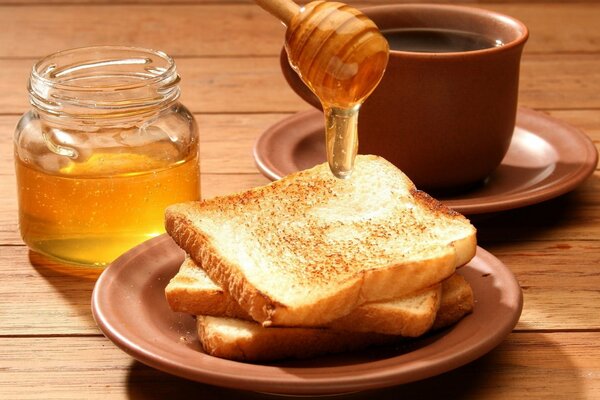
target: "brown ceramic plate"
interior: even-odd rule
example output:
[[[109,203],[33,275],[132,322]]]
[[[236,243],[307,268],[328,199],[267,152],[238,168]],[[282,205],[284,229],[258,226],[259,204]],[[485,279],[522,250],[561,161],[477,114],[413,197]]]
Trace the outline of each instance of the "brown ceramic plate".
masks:
[[[464,214],[477,214],[501,211],[538,203],[563,194],[573,189],[584,180],[595,170],[598,160],[597,151],[592,141],[579,130],[565,123],[528,109],[520,108],[518,112],[516,126],[510,148],[501,164],[491,176],[479,186],[471,190],[452,197],[437,197],[447,205]],[[254,157],[259,170],[267,177],[274,180],[293,172],[311,167],[326,160],[325,151],[322,114],[315,109],[296,114],[281,121],[269,128],[257,141],[254,148]]]
[[[476,301],[474,312],[452,327],[433,335],[413,340],[401,347],[378,348],[355,353],[321,357],[302,361],[292,361],[270,364],[250,364],[216,358],[203,353],[196,337],[193,317],[170,311],[164,296],[164,289],[170,278],[175,275],[184,257],[183,253],[167,235],[163,235],[142,244],[124,254],[106,269],[98,280],[93,293],[92,309],[95,320],[106,336],[127,353],[141,362],[158,369],[182,377],[210,384],[247,390],[285,394],[330,394],[391,386],[427,378],[461,366],[483,355],[498,345],[517,323],[522,309],[522,293],[514,275],[494,256],[479,247],[475,258],[466,266],[460,269],[460,273],[471,283]]]

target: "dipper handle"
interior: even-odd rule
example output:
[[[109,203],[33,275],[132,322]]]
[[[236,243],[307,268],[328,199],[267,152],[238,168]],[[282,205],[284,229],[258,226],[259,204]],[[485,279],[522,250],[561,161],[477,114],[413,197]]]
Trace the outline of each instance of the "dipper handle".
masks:
[[[300,6],[295,3],[291,0],[255,0],[255,3],[283,22],[288,27],[292,19],[292,18],[300,12]]]

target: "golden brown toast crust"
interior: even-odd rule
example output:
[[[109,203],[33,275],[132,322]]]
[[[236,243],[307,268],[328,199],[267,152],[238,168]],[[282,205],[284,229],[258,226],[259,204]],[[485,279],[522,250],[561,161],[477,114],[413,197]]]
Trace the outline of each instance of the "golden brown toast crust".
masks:
[[[262,330],[260,334],[249,337],[242,335],[232,340],[221,334],[210,329],[210,324],[217,320],[228,322],[226,318],[219,318],[203,316],[197,316],[197,327],[199,338],[205,352],[213,356],[239,361],[249,362],[268,361],[286,358],[292,358],[303,359],[325,354],[346,352],[361,349],[367,346],[393,344],[403,339],[397,336],[370,333],[333,331],[328,329],[306,328],[261,328],[253,322],[243,321],[236,321],[243,325],[255,325]]]
[[[266,325],[305,326],[321,325],[347,314],[360,304],[399,297],[434,284],[451,275],[456,267],[471,258],[475,251],[475,230],[465,218],[418,191],[401,172],[381,158],[373,156],[359,156],[353,178],[344,182],[332,177],[326,165],[293,174],[277,182],[242,193],[201,202],[180,204],[168,208],[166,214],[166,229],[176,242],[204,267],[211,279],[221,286],[256,320]],[[275,284],[261,284],[272,277]],[[238,240],[241,248],[229,244]],[[367,183],[381,187],[366,188]]]
[[[428,330],[432,325],[441,301],[441,283],[402,298],[389,301],[364,304],[353,310],[347,315],[333,321],[323,326],[333,329],[360,332],[373,332],[411,337],[419,336]],[[181,266],[180,270],[170,281],[165,290],[167,301],[173,311],[199,315],[222,317],[229,317],[247,320],[253,319],[238,305],[236,301],[210,279],[203,269],[188,257]]]
[[[411,277],[410,284],[404,286],[389,276],[388,269],[362,272],[350,285],[343,286],[329,299],[325,299],[317,308],[313,305],[309,308],[293,310],[291,317],[297,317],[291,320],[279,319],[279,315],[286,313],[287,306],[271,299],[249,283],[236,267],[218,256],[218,252],[201,232],[195,232],[184,222],[180,222],[175,218],[170,218],[174,226],[167,225],[167,230],[179,245],[189,253],[191,258],[199,264],[212,266],[204,269],[212,280],[217,283],[255,320],[266,326],[321,326],[348,314],[360,304],[366,303],[365,298],[378,298],[382,300],[404,296],[437,283],[437,278],[432,280],[429,274],[421,274],[430,269],[437,271],[433,276],[446,278],[454,272],[455,254],[450,251],[432,260],[423,260],[403,265],[406,275]],[[322,312],[332,312],[334,309],[337,316],[327,320],[319,318]],[[381,293],[390,293],[390,297],[382,299]],[[368,285],[362,285],[366,281]]]
[[[218,252],[211,244],[208,238],[201,232],[190,228],[190,221],[185,220],[180,214],[167,214],[166,223],[166,230],[175,240],[181,248],[185,249],[190,256],[195,262],[204,266],[211,265],[211,270],[206,270],[210,278],[226,290],[248,314],[258,321],[268,321],[276,304],[247,282],[234,265],[230,265],[217,256]],[[279,304],[280,308],[286,305]]]
[[[196,315],[222,316],[250,320],[252,319],[249,314],[239,306],[239,304],[220,287],[213,283],[213,287],[207,287],[206,283],[201,286],[195,276],[194,271],[202,269],[195,262],[187,256],[179,271],[170,281],[165,289],[165,296],[171,310]]]
[[[472,289],[464,277],[458,274],[454,275],[442,282],[442,301],[436,318],[431,329],[435,330],[443,328],[453,324],[467,314],[471,313],[474,308],[474,297]]]
[[[255,323],[225,318],[199,316],[197,322],[198,333],[204,351],[215,356],[234,360],[254,362],[274,360],[286,358],[305,358],[323,354],[342,352],[364,348],[369,346],[393,344],[406,339],[399,336],[354,332],[345,332],[328,329],[290,328],[264,328]],[[439,329],[457,322],[473,309],[472,288],[462,276],[455,274],[442,283],[442,301],[432,329]],[[238,326],[241,333],[221,328],[228,326]]]

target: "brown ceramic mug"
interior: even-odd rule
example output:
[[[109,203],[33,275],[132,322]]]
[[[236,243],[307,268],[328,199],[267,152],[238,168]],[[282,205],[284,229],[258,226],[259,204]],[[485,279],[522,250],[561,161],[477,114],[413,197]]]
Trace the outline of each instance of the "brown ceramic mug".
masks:
[[[389,62],[381,83],[362,106],[359,118],[359,154],[379,154],[392,162],[406,173],[420,189],[443,191],[462,189],[481,182],[499,165],[509,147],[516,120],[520,58],[529,33],[525,25],[511,17],[482,9],[450,5],[411,4],[407,5],[389,5],[366,8],[361,10],[373,20],[388,39],[391,48]],[[320,103],[289,66],[284,49],[281,56],[282,70],[290,86],[309,103],[320,108]]]

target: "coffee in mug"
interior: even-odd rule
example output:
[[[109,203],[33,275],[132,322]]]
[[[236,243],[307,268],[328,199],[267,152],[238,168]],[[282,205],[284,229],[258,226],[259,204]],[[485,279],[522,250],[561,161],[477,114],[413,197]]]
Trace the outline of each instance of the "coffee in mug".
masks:
[[[471,51],[484,49],[504,45],[501,41],[494,39],[472,32],[460,30],[446,29],[409,28],[405,29],[400,28],[389,30],[382,32],[383,36],[387,39],[391,50],[416,52],[441,53]]]

